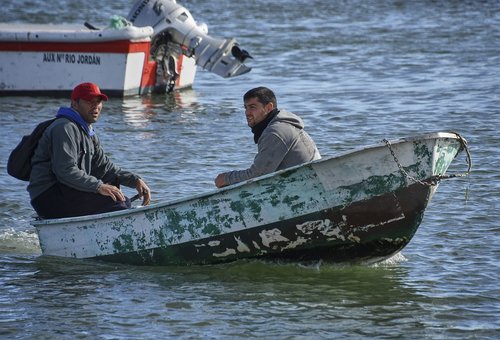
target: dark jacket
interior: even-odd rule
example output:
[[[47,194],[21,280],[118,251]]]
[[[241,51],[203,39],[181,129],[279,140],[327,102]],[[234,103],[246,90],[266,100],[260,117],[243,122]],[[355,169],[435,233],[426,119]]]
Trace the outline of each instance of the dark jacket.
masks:
[[[114,174],[124,186],[135,187],[137,181],[140,177],[130,172],[122,170],[113,164],[105,154],[96,135],[91,137],[79,126],[67,118],[59,118],[46,129],[39,142],[32,159],[32,171],[27,189],[32,200],[59,182],[77,190],[88,192],[97,192],[99,187],[102,183],[101,178],[106,174]]]

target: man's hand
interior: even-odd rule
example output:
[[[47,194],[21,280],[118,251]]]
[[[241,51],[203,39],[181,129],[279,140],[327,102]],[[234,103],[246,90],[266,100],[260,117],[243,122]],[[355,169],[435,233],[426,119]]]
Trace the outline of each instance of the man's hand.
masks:
[[[225,173],[221,173],[216,177],[214,181],[217,188],[221,188],[228,185],[229,184],[225,182]]]
[[[113,185],[107,184],[102,184],[98,189],[98,193],[104,196],[108,196],[112,198],[115,202],[118,201],[125,201],[125,197],[121,191],[120,190],[120,189]]]
[[[142,179],[139,179],[136,184],[136,188],[140,197],[144,198],[143,199],[142,205],[145,206],[149,204],[151,199],[151,192],[149,188],[146,184]]]

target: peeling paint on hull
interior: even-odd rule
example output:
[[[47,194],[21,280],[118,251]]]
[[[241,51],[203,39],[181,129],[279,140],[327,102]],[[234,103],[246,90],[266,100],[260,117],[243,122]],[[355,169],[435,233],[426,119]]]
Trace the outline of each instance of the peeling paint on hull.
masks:
[[[401,250],[408,244],[418,228],[429,200],[438,186],[411,182],[403,175],[386,145],[378,144],[338,156],[324,159],[258,178],[217,191],[183,200],[125,211],[91,216],[32,222],[37,229],[43,254],[79,258],[94,258],[107,261],[145,265],[204,264],[233,261],[244,258],[263,258],[299,261],[322,260],[333,262],[360,261],[386,258]],[[392,147],[405,171],[422,182],[436,175],[443,175],[462,146],[455,134],[437,133],[390,142]]]

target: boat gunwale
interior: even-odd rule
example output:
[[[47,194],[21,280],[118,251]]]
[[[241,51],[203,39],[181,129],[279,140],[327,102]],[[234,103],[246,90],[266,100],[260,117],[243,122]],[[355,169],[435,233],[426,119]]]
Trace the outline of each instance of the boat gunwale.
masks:
[[[141,27],[133,26],[129,26],[119,29],[115,29],[107,27],[105,28],[94,30],[89,29],[82,25],[76,24],[64,24],[60,25],[44,24],[34,24],[4,23],[0,23],[0,43],[7,43],[11,42],[22,43],[61,43],[65,42],[82,43],[87,43],[124,40],[128,40],[133,42],[150,41],[154,31],[151,26],[145,26]]]
[[[218,189],[199,194],[181,198],[175,200],[160,202],[144,206],[134,207],[130,209],[91,215],[51,219],[36,219],[29,222],[35,227],[42,227],[48,225],[53,225],[83,222],[91,220],[94,221],[117,217],[131,216],[137,214],[145,213],[149,211],[164,207],[172,206],[181,203],[206,198],[229,191],[235,190],[240,187],[288,172],[294,171],[299,168],[314,164],[328,161],[333,159],[355,154],[382,147],[387,147],[384,141],[359,147],[326,157],[267,174],[238,183]],[[458,133],[451,132],[434,132],[395,139],[388,142],[392,145],[396,145],[419,140],[425,140],[447,138],[459,140],[462,138]]]

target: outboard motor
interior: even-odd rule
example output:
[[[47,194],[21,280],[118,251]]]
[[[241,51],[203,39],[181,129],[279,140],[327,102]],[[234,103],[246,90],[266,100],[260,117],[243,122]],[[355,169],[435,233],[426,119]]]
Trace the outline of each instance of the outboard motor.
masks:
[[[135,3],[127,18],[136,27],[151,26],[154,30],[152,41],[151,54],[161,65],[162,76],[173,84],[176,78],[176,56],[180,53],[195,59],[197,65],[222,77],[234,77],[248,72],[252,69],[243,64],[246,58],[252,58],[246,51],[240,48],[234,39],[219,39],[208,36],[208,27],[204,24],[198,24],[187,9],[180,5],[174,0],[140,0]]]

